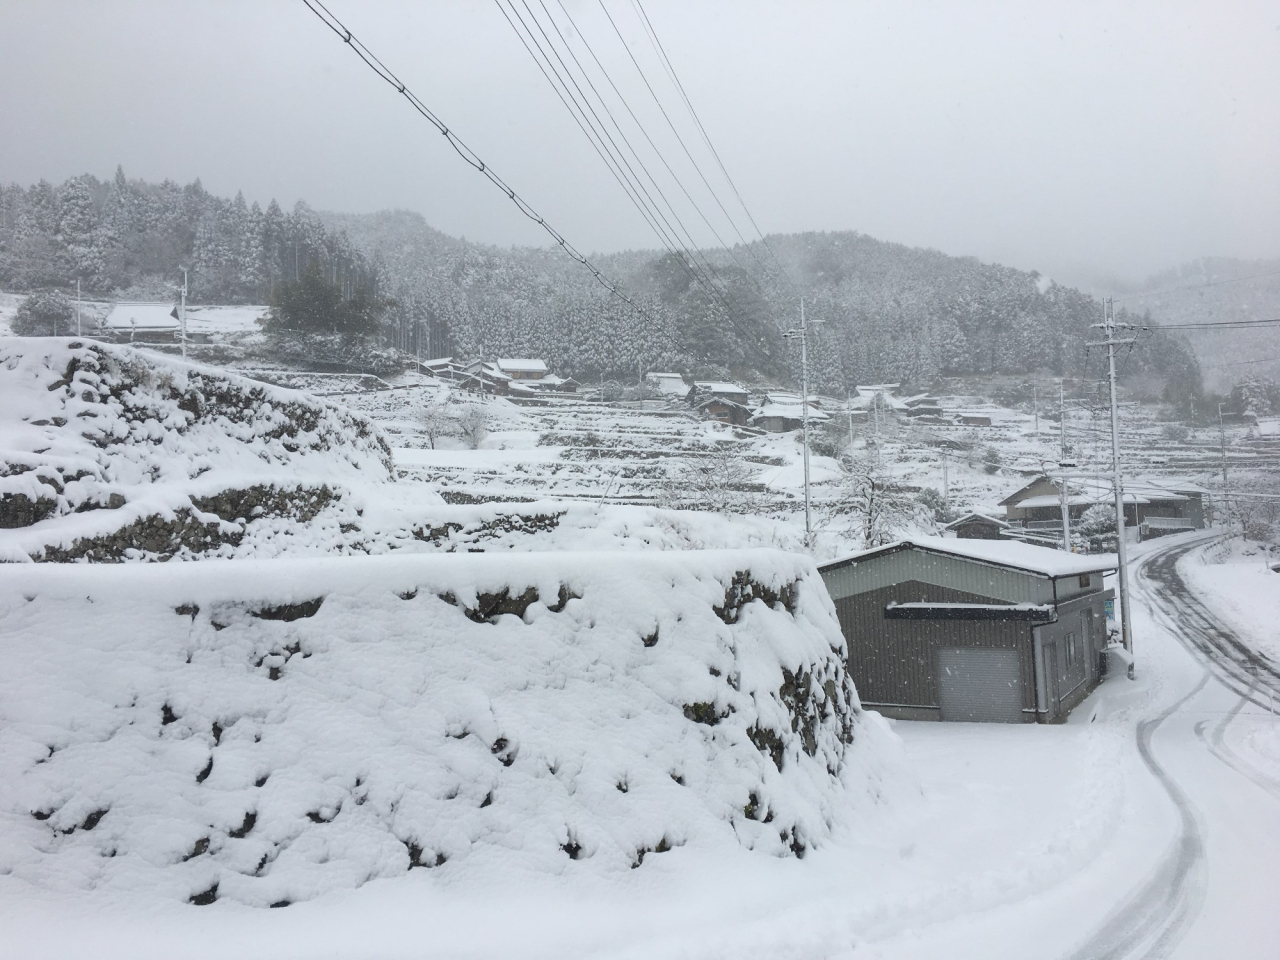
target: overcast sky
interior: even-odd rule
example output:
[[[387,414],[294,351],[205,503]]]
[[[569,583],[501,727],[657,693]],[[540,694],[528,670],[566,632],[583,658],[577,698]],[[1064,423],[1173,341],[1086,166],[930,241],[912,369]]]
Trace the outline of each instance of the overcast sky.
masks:
[[[644,9],[741,195],[764,233],[846,229],[1076,279],[1106,274],[1132,279],[1204,255],[1280,257],[1280,2],[1114,3],[1060,2],[839,3],[643,0]],[[298,0],[0,1],[0,179],[24,184],[89,172],[106,179],[120,163],[131,178],[201,180],[213,192],[349,212],[410,208],[447,233],[499,244],[544,243],[543,236]],[[328,7],[504,178],[583,251],[657,246],[657,241],[573,121],[493,0],[404,3],[328,0]],[[697,243],[716,243],[697,208],[727,242],[738,237],[699,177],[705,176],[745,237],[754,234],[657,59],[632,0],[603,0],[699,167],[690,165],[597,0],[549,0],[515,0],[517,11],[563,28],[649,171]],[[594,51],[698,208],[689,202],[594,67]]]

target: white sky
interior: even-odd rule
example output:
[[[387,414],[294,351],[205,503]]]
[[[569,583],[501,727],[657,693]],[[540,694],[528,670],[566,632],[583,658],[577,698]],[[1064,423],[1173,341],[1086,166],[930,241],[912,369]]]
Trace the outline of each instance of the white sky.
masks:
[[[1280,256],[1280,2],[843,3],[643,0],[645,8],[726,165],[764,232],[847,229],[1078,279],[1110,274],[1131,279],[1202,255]],[[0,180],[27,183],[85,172],[108,178],[120,162],[130,176],[202,181],[211,191],[354,212],[400,207],[415,210],[445,232],[493,243],[541,243],[543,237],[297,0],[174,0],[93,2],[0,0]],[[584,251],[655,246],[657,242],[554,95],[492,0],[405,3],[329,0],[330,9],[540,212]],[[666,127],[596,0],[565,0],[567,8],[683,182],[726,240],[735,237]],[[631,0],[604,0],[703,169],[746,236],[752,233],[701,145],[646,39]],[[629,134],[699,244],[715,241],[636,132]],[[557,0],[544,0],[564,27]]]

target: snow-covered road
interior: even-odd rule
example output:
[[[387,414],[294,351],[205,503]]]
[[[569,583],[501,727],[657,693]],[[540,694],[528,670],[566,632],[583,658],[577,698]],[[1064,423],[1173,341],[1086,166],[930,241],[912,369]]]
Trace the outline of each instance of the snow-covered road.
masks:
[[[1202,536],[1163,544],[1142,557],[1136,568],[1137,622],[1144,625],[1149,650],[1142,659],[1160,687],[1157,703],[1168,703],[1137,722],[1136,735],[1141,757],[1168,796],[1176,814],[1177,829],[1155,870],[1126,894],[1106,922],[1073,954],[1073,958],[1274,957],[1280,949],[1280,915],[1274,909],[1275,894],[1280,891],[1280,787],[1275,771],[1231,746],[1232,728],[1270,727],[1271,736],[1280,733],[1271,704],[1280,695],[1280,675],[1275,664],[1256,654],[1256,644],[1230,630],[1210,606],[1186,587],[1178,565],[1197,561],[1207,539]]]

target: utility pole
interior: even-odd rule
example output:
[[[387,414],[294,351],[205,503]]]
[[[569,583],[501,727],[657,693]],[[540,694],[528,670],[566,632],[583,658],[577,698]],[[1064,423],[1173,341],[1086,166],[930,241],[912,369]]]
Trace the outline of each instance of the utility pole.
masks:
[[[853,411],[851,399],[851,394],[847,385],[846,390],[846,409],[848,422],[849,442],[849,455],[851,467],[853,462],[854,437],[853,420]]]
[[[1033,395],[1034,425],[1034,434],[1038,439],[1039,433],[1038,395],[1038,385],[1033,384]]]
[[[1059,383],[1060,391],[1060,460],[1065,460],[1067,456],[1067,445],[1066,432],[1067,422],[1066,413],[1064,381],[1060,379]]]
[[[81,282],[78,277],[77,282],[76,311],[76,316],[77,336],[82,336],[81,309]]]
[[[1219,403],[1218,408],[1220,431],[1221,464],[1223,487],[1223,502],[1222,511],[1228,526],[1228,534],[1230,534],[1229,493],[1228,472],[1226,450],[1225,428],[1223,414],[1223,403]]]
[[[183,284],[180,293],[181,298],[179,312],[182,358],[185,362],[187,358],[187,331],[185,307],[185,302],[188,291],[188,278],[186,268],[181,268],[184,276]]]
[[[1113,480],[1116,514],[1118,566],[1118,585],[1120,597],[1123,645],[1129,656],[1128,677],[1133,680],[1135,674],[1129,596],[1123,491],[1118,414],[1117,379],[1116,374],[1115,351],[1116,346],[1136,343],[1136,337],[1117,339],[1116,333],[1119,328],[1130,329],[1130,324],[1117,324],[1114,317],[1113,301],[1109,297],[1104,306],[1104,322],[1090,326],[1103,330],[1106,340],[1089,344],[1089,346],[1107,346],[1113,461]]]
[[[949,511],[949,486],[948,463],[948,453],[946,447],[942,447],[941,452],[942,467],[943,487],[944,507]]]
[[[1072,545],[1070,531],[1070,518],[1068,488],[1066,476],[1066,471],[1069,466],[1074,466],[1074,463],[1069,463],[1065,460],[1059,462],[1060,472],[1060,506],[1063,530],[1062,536],[1063,540],[1063,551],[1072,553]]]
[[[801,344],[802,388],[801,404],[802,408],[804,494],[805,516],[805,547],[812,547],[812,520],[810,478],[809,421],[808,400],[809,394],[807,360],[807,334],[808,326],[805,314],[803,297],[800,299],[800,327],[792,329],[783,334],[786,339],[799,339]]]

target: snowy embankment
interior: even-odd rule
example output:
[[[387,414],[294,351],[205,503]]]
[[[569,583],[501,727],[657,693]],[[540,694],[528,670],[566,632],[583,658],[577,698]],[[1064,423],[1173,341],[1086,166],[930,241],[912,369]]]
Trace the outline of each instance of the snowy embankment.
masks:
[[[513,871],[623,873],[670,849],[750,848],[765,856],[803,856],[902,777],[896,740],[858,706],[833,608],[809,559],[764,550],[634,554],[544,554],[9,568],[0,594],[0,874],[51,889],[98,889],[204,903],[223,898],[260,906],[289,903],[426,866],[445,876],[502,876]]]
[[[1280,574],[1269,569],[1271,563],[1280,563],[1280,552],[1273,553],[1262,546],[1233,539],[1222,545],[1209,548],[1191,555],[1180,564],[1179,571],[1193,590],[1219,615],[1263,655],[1280,664]]]
[[[368,419],[316,398],[127,348],[64,338],[5,338],[0,347],[0,561],[162,559],[232,552],[243,542],[298,535],[300,527],[355,525],[361,512],[361,497],[350,493],[392,483],[390,450],[380,430]]]

